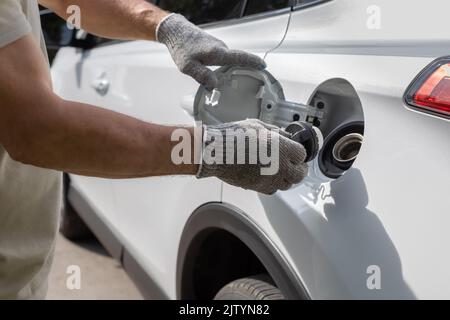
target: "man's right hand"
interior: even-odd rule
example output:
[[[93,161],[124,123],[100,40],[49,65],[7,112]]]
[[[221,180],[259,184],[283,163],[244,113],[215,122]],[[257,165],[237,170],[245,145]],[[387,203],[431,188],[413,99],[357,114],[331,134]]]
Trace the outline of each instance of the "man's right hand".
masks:
[[[289,139],[287,133],[274,126],[269,125],[257,120],[248,120],[239,122],[229,123],[213,126],[205,126],[204,131],[204,138],[202,152],[202,161],[197,178],[216,177],[229,184],[265,194],[272,194],[279,190],[287,190],[304,179],[308,171],[308,167],[305,162],[306,156],[306,150],[302,145]],[[244,152],[241,156],[245,163],[239,165],[239,152]],[[238,141],[247,141],[240,146]],[[272,165],[276,170],[268,170]],[[278,148],[272,148],[278,144]],[[227,153],[229,156],[227,161]]]

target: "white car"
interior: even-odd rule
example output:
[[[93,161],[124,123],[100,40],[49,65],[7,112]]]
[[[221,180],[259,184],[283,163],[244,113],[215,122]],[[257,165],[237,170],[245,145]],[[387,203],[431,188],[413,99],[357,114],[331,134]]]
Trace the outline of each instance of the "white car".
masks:
[[[159,6],[182,13],[233,48],[245,50],[265,57],[272,83],[281,85],[286,100],[318,109],[319,116],[306,119],[322,129],[325,139],[320,155],[310,164],[309,178],[290,190],[267,196],[228,185],[216,179],[199,180],[183,176],[120,180],[109,180],[65,175],[66,206],[63,215],[62,232],[75,239],[81,232],[78,214],[114,257],[119,260],[146,297],[173,299],[392,299],[450,299],[450,66],[450,35],[447,24],[450,5],[449,1],[373,0],[271,0],[217,0],[205,1],[159,0]],[[89,36],[82,38],[78,37],[59,51],[52,68],[55,90],[62,98],[91,103],[153,123],[192,125],[196,119],[207,121],[192,100],[199,87],[193,80],[178,71],[165,47],[161,44],[143,41],[102,41]],[[239,112],[221,109],[214,117],[220,121],[239,120],[255,113],[244,105]],[[272,119],[299,121],[295,108],[287,113],[273,108]]]

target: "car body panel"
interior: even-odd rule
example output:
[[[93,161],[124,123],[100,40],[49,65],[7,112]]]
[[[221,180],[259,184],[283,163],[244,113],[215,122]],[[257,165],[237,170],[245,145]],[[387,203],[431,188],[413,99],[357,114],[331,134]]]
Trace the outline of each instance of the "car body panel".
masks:
[[[266,196],[227,185],[213,179],[199,181],[188,177],[157,178],[101,182],[95,179],[72,176],[76,187],[115,226],[123,244],[169,296],[175,298],[176,255],[183,226],[196,207],[211,201],[222,201],[240,209],[269,237],[295,269],[313,299],[449,298],[450,277],[446,270],[450,262],[447,246],[450,241],[450,201],[448,196],[450,172],[447,167],[450,156],[450,121],[411,110],[404,105],[403,94],[414,77],[433,60],[450,52],[450,38],[444,25],[449,6],[445,1],[428,1],[426,6],[412,5],[410,1],[333,0],[316,6],[293,12],[291,19],[285,14],[239,23],[212,24],[207,30],[234,48],[244,49],[261,55],[270,50],[267,57],[268,69],[282,85],[287,100],[307,104],[321,84],[332,79],[343,79],[354,87],[363,108],[365,122],[364,145],[352,168],[341,179],[301,184],[288,191]],[[64,49],[58,54],[53,71],[56,91],[66,98],[98,104],[144,120],[164,124],[193,124],[193,119],[180,106],[184,98],[195,93],[197,84],[177,71],[164,47],[159,44],[137,41],[110,45],[82,53],[70,48]],[[94,93],[89,84],[105,73],[112,84],[109,93],[103,98]],[[374,270],[379,271],[381,288],[376,290],[370,286]],[[280,42],[289,21],[289,28],[284,41]]]
[[[398,12],[412,3],[407,1],[333,1],[322,5],[294,13],[288,34],[282,46],[268,57],[267,62],[272,73],[282,84],[288,100],[307,103],[321,83],[334,78],[346,79],[354,87],[362,103],[365,119],[365,138],[363,147],[352,169],[343,177],[335,181],[314,185],[302,185],[269,198],[229,187],[224,188],[223,200],[244,210],[257,221],[263,223],[265,229],[297,268],[312,297],[317,299],[334,298],[354,299],[373,298],[448,298],[450,279],[445,270],[450,262],[450,255],[445,252],[450,239],[448,232],[450,200],[446,195],[449,189],[450,171],[446,167],[450,154],[450,125],[448,121],[409,110],[403,103],[403,95],[408,85],[421,70],[436,58],[450,52],[449,36],[442,28],[442,12],[425,27],[412,19],[398,25]],[[379,31],[366,28],[367,9],[374,4],[378,5],[382,14],[382,27]],[[381,290],[369,289],[367,282],[370,278],[372,265],[380,268]],[[423,8],[408,6],[409,17],[420,17]],[[430,6],[449,6],[435,0]]]

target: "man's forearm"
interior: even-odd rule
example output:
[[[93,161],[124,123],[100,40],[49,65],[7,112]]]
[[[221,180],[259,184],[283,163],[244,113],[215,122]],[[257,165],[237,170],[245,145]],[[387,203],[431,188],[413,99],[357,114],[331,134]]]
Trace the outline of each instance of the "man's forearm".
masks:
[[[175,165],[171,158],[172,149],[178,142],[171,142],[171,136],[176,127],[165,126],[147,123],[118,113],[88,105],[61,100],[59,107],[60,111],[58,116],[54,118],[47,130],[40,134],[40,139],[35,139],[36,143],[31,143],[31,150],[26,150],[29,164],[76,174],[106,178],[128,178],[170,175],[192,175],[197,172],[198,166],[194,164],[194,156],[192,152],[192,164]],[[194,128],[187,128],[191,135],[191,150],[194,150]]]
[[[11,44],[0,49],[0,69],[2,73],[0,80],[0,95],[2,99],[0,106],[0,143],[14,159],[24,163],[46,168],[99,177],[112,178],[125,178],[174,174],[195,174],[197,170],[196,165],[175,165],[171,158],[171,151],[176,142],[171,142],[171,136],[174,128],[146,123],[131,117],[89,105],[64,100],[53,93],[49,76],[43,56],[30,34]]]
[[[149,3],[143,0],[43,0],[39,0],[41,4],[53,10],[62,18],[67,19],[69,15],[67,11],[68,6],[73,5],[79,6],[81,11],[81,22],[82,28],[91,33],[100,36],[113,39],[130,40],[155,40],[156,29],[159,23],[168,13]]]

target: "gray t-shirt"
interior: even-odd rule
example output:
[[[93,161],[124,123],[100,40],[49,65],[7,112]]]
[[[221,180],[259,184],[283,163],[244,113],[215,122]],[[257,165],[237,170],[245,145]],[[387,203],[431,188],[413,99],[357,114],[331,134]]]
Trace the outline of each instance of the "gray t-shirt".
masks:
[[[0,140],[0,299],[44,299],[47,291],[47,279],[53,257],[54,247],[58,226],[62,192],[61,187],[62,183],[61,174],[55,171],[42,169],[22,164],[12,160],[2,146]],[[0,48],[4,47],[29,33],[31,33],[42,50],[43,54],[47,57],[40,24],[39,10],[36,0],[0,0]]]

